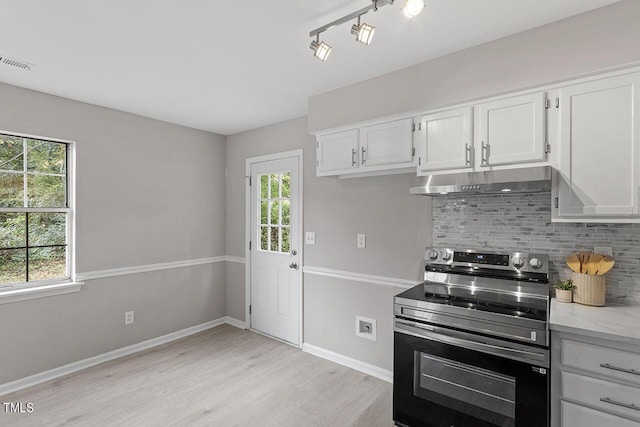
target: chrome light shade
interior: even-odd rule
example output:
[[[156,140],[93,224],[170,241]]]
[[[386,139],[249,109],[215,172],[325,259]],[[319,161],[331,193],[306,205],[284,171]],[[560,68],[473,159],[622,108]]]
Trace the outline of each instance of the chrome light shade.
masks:
[[[322,61],[326,61],[332,49],[330,46],[323,41],[313,40],[311,43],[310,47],[314,52],[314,56]]]
[[[359,24],[354,24],[351,29],[351,33],[356,36],[357,41],[366,45],[369,45],[373,37],[376,28],[366,23],[357,23]]]

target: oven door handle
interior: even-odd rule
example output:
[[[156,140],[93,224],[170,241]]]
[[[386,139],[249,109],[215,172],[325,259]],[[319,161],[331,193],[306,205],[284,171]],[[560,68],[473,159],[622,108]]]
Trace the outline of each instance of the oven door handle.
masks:
[[[456,337],[452,335],[453,331],[444,332],[443,329],[396,318],[394,322],[394,331],[401,333],[461,347],[501,357],[505,357],[520,361],[542,363],[547,367],[548,359],[547,353],[542,349],[540,353],[525,350],[512,348]]]

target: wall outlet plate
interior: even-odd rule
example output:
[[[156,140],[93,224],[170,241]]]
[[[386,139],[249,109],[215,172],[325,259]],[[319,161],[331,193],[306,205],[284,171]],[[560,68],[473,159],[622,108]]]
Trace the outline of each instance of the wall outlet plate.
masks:
[[[125,312],[124,315],[125,325],[130,325],[134,323],[135,321],[134,315],[134,311],[127,311],[129,312]]]
[[[613,249],[612,247],[602,246],[595,246],[594,249],[594,253],[611,256],[613,255]]]
[[[312,245],[316,244],[315,243],[315,232],[305,232],[305,244]]]
[[[357,234],[357,248],[365,248],[366,246],[366,235],[364,234]]]
[[[376,333],[377,329],[376,324],[376,320],[368,318],[361,316],[356,316],[356,336],[376,341]]]

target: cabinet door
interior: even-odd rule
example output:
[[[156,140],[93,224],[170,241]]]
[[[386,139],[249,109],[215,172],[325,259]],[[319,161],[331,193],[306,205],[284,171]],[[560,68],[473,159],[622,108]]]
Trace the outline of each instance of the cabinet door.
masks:
[[[634,216],[638,214],[638,195],[640,156],[639,134],[640,130],[639,98],[640,73],[594,81],[566,87],[560,90],[560,121],[561,159],[558,186],[557,217],[617,217]]]
[[[413,120],[409,118],[361,128],[360,133],[360,159],[362,167],[369,167],[373,168],[377,166],[403,164],[412,165],[414,155],[413,146]]]
[[[339,171],[348,171],[358,167],[358,130],[350,130],[326,135],[318,136],[317,141],[317,176],[335,175]]]
[[[564,401],[561,401],[561,427],[638,427],[638,423],[625,418],[623,418]]]
[[[546,158],[544,137],[545,131],[545,93],[536,93],[492,101],[478,105],[478,120],[480,144],[477,148],[478,163],[481,168],[497,165],[542,161]]]
[[[424,139],[422,146],[421,159],[419,171],[428,171],[448,169],[464,169],[473,167],[472,152],[472,107],[463,108],[430,114],[422,117],[421,124],[421,133]]]

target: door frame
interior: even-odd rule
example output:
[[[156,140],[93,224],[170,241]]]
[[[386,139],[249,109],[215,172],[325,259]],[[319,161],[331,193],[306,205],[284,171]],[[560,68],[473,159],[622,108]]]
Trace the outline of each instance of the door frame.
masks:
[[[249,245],[252,238],[251,209],[252,204],[250,180],[252,164],[292,157],[297,157],[298,165],[298,240],[291,243],[297,245],[300,263],[297,271],[298,277],[298,291],[299,296],[298,307],[298,348],[302,348],[303,338],[303,235],[303,149],[297,149],[278,153],[246,158],[245,181],[245,289],[245,328],[254,331],[251,327],[251,318],[249,313],[251,300],[251,252]],[[252,249],[255,250],[255,241]]]

